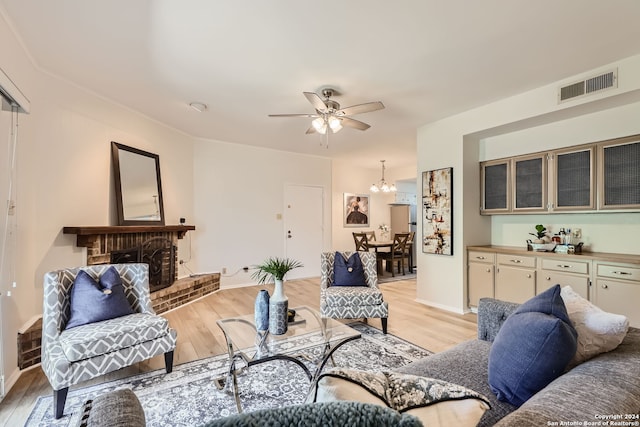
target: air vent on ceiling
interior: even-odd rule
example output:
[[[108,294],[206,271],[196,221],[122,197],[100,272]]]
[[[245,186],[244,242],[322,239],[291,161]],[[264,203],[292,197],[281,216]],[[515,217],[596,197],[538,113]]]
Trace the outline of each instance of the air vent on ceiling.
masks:
[[[559,103],[587,95],[604,90],[617,87],[617,69],[591,77],[559,88],[558,93],[558,101]]]

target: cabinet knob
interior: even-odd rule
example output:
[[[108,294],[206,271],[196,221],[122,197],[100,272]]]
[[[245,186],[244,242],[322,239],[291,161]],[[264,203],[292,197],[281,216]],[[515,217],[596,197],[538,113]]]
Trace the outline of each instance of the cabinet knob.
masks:
[[[488,268],[487,267],[486,272],[490,273],[492,271],[490,270],[492,269]]]
[[[483,256],[476,256],[476,258],[480,260],[484,260],[486,258]]]
[[[551,280],[551,277],[546,277],[546,280],[549,281]]]
[[[571,265],[568,265],[558,264],[557,267],[562,268],[571,268]]]
[[[523,261],[519,259],[511,259],[510,261],[514,263],[520,263]]]
[[[631,273],[630,272],[620,271],[614,271],[611,273],[618,275],[631,275]]]
[[[527,274],[527,278],[531,278],[532,277],[531,274]]]
[[[604,289],[608,289],[608,285],[607,284],[603,284],[602,287]]]

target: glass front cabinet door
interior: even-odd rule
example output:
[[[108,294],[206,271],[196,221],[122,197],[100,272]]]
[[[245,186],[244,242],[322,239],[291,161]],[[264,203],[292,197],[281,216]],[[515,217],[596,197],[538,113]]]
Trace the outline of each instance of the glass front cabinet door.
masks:
[[[511,207],[510,190],[510,184],[511,180],[510,173],[510,160],[504,160],[489,161],[481,163],[481,214],[490,214],[505,213],[509,212]]]
[[[513,212],[526,212],[547,211],[547,154],[537,154],[529,156],[519,156],[513,159]]]
[[[598,209],[640,209],[640,135],[635,136],[602,143],[598,145],[599,155],[599,194]]]
[[[551,191],[550,210],[558,211],[590,210],[595,208],[595,189],[594,146],[557,150],[550,153],[551,183]]]

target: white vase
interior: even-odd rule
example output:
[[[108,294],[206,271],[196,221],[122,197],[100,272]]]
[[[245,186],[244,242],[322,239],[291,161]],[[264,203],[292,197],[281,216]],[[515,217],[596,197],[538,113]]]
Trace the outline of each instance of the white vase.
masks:
[[[281,335],[287,332],[288,320],[287,312],[288,310],[288,299],[284,292],[283,280],[275,279],[275,288],[273,294],[269,300],[269,333],[273,335]]]

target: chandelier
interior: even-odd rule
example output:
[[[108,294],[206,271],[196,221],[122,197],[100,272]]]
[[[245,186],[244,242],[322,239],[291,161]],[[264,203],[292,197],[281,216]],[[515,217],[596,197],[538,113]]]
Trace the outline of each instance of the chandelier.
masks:
[[[381,160],[382,168],[382,176],[378,184],[373,183],[369,190],[376,193],[381,191],[386,193],[389,192],[396,192],[397,189],[394,183],[389,186],[385,180],[384,174],[385,168],[385,160]]]

